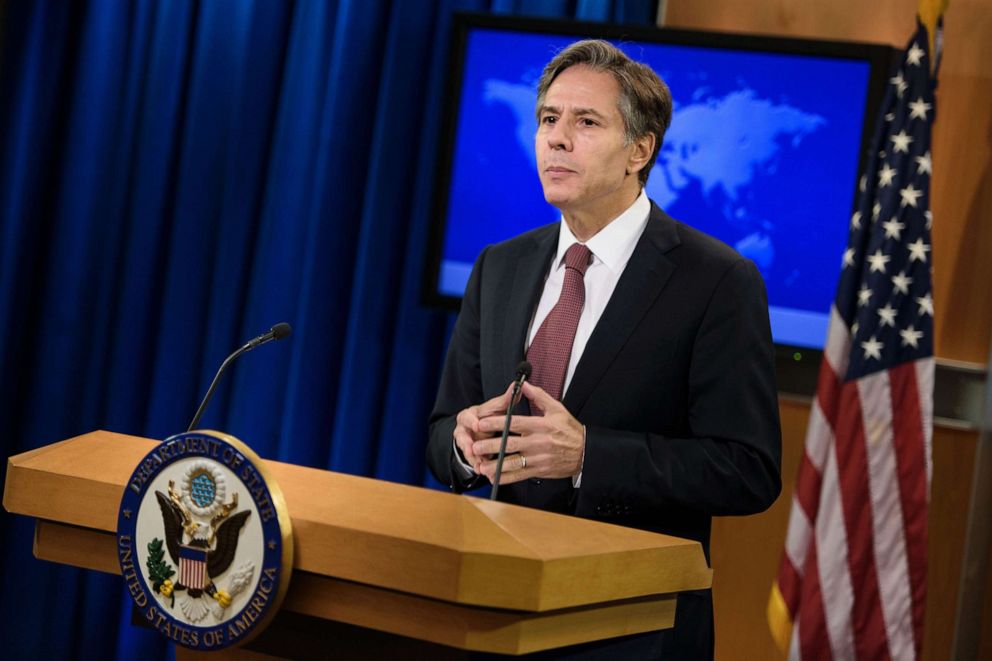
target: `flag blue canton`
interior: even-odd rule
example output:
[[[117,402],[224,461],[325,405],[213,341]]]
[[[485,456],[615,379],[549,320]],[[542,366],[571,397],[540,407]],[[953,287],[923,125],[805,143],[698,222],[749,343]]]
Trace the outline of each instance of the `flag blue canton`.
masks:
[[[875,134],[859,189],[857,208],[853,216],[835,306],[852,334],[851,352],[845,379],[850,380],[933,354],[933,309],[931,279],[931,214],[929,210],[931,128],[935,114],[934,87],[924,29],[920,28],[904,54],[900,67],[890,79],[883,106],[883,117]]]

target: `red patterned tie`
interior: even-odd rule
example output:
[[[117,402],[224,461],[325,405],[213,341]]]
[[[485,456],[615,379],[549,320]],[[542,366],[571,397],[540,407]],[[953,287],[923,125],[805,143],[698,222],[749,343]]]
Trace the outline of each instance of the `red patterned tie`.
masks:
[[[559,299],[539,328],[527,352],[527,360],[532,364],[533,372],[530,381],[543,389],[557,400],[561,399],[564,382],[577,327],[585,300],[584,275],[591,258],[591,252],[586,246],[576,243],[569,247],[565,254],[565,270],[563,286]]]

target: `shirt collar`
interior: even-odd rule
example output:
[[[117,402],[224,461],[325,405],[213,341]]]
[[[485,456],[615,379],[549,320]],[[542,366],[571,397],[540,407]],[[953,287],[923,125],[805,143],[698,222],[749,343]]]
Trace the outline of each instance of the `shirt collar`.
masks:
[[[643,189],[634,203],[585,243],[594,256],[593,264],[597,261],[604,263],[612,272],[621,271],[626,265],[647,223],[650,213],[650,202]],[[570,246],[579,242],[569,228],[566,222],[561,219],[557,252],[554,263],[557,269],[563,264],[565,253]]]

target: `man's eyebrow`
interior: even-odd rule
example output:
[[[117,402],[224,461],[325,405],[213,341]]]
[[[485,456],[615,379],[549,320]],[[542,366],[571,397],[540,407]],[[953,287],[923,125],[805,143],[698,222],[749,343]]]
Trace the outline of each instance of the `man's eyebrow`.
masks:
[[[605,121],[608,117],[594,108],[578,107],[573,109],[573,114],[580,117],[591,116]],[[563,112],[559,106],[545,105],[540,108],[539,115],[542,115],[546,113],[561,115]]]

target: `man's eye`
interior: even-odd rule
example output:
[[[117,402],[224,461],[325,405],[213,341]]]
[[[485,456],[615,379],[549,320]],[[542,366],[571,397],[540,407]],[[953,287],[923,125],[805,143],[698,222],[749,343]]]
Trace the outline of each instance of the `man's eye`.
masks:
[[[581,121],[581,125],[584,126],[595,126],[598,124],[595,120],[587,118],[583,118]]]
[[[557,118],[553,116],[548,115],[541,118],[541,123],[544,124],[553,124],[556,122]]]

